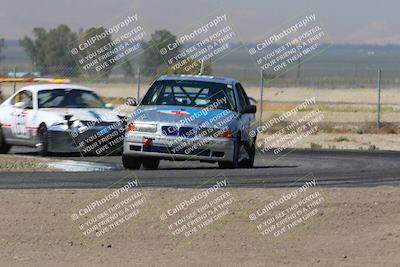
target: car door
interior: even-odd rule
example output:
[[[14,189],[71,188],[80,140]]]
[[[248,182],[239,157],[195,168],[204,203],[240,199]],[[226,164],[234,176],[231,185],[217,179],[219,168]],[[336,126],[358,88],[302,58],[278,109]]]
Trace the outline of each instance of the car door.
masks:
[[[19,92],[17,95],[15,95],[11,102],[10,112],[11,124],[11,138],[15,141],[22,141],[22,143],[30,143],[31,139],[31,132],[29,127],[32,118],[33,106],[33,97],[31,92],[27,90]],[[26,103],[23,105],[18,105],[18,103]]]
[[[250,139],[250,134],[251,126],[255,118],[255,114],[251,114],[245,113],[247,114],[241,114],[240,116],[241,126],[242,140],[247,141],[251,140]],[[236,89],[238,94],[240,107],[240,111],[244,109],[246,107],[250,105],[250,101],[244,89],[240,83],[236,83]]]

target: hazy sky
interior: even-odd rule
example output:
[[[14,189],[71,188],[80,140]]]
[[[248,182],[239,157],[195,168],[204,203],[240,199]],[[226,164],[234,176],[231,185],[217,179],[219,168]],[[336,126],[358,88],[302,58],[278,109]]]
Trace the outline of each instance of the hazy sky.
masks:
[[[226,13],[233,20],[235,29],[243,41],[254,41],[276,29],[289,20],[311,12],[315,13],[319,22],[323,25],[324,29],[329,35],[332,42],[341,43],[400,44],[400,1],[392,0],[295,0],[277,0],[273,1],[253,0],[224,0],[220,1],[212,0],[166,0],[162,1],[150,0],[131,1],[127,0],[0,0],[0,37],[11,39],[17,39],[31,33],[33,27],[38,26],[48,28],[54,27],[60,24],[67,24],[74,30],[96,26],[106,25],[110,22],[121,16],[129,9],[134,9],[143,20],[146,27],[150,31],[164,28],[176,34],[183,31],[200,20],[216,10]]]

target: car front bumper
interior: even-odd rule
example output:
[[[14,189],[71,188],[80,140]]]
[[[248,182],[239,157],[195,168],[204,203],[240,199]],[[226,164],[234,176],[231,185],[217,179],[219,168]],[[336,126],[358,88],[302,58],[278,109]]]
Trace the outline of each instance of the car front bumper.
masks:
[[[134,134],[127,133],[125,137],[123,148],[123,154],[129,156],[154,157],[162,159],[175,160],[179,161],[186,160],[197,160],[211,162],[226,161],[230,161],[233,159],[234,149],[234,139],[220,138],[204,138],[200,139],[192,138],[185,138],[171,137],[156,135]],[[145,140],[147,140],[151,138],[151,142],[146,144]]]
[[[117,129],[111,132],[112,136],[108,137],[106,135],[98,136],[99,132],[105,129],[105,127],[97,127],[75,136],[69,131],[61,131],[49,130],[48,137],[48,148],[49,152],[64,153],[80,153],[83,155],[106,155],[112,153],[120,153],[122,150],[124,135],[124,129],[119,130]]]

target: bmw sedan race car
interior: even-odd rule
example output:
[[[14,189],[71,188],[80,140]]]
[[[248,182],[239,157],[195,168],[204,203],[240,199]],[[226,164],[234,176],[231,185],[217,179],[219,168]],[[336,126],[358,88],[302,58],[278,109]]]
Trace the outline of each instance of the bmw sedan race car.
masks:
[[[255,137],[250,134],[255,121],[256,106],[250,104],[250,100],[242,86],[237,80],[208,76],[176,75],[178,76],[162,76],[153,83],[139,104],[132,118],[128,123],[125,135],[122,160],[125,168],[132,169],[139,169],[143,163],[144,169],[157,169],[161,159],[178,161],[187,160],[196,160],[213,163],[218,162],[220,168],[252,167],[254,163],[255,151]]]
[[[81,86],[69,84],[39,84],[24,87],[6,100],[0,106],[0,153],[7,153],[12,146],[16,145],[36,147],[38,153],[43,156],[50,152],[57,152],[64,153],[79,152],[83,154],[90,154],[99,155],[113,152],[122,146],[125,128],[123,116],[112,110],[112,105],[107,104],[91,89]]]

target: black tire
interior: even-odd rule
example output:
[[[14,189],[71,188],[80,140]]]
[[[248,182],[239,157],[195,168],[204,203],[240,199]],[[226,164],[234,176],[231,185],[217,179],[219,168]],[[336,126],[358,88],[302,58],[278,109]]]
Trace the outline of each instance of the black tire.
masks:
[[[45,124],[41,124],[39,127],[37,134],[39,139],[39,145],[37,148],[37,152],[40,156],[44,157],[48,155],[48,132],[47,127]]]
[[[233,169],[239,167],[239,163],[240,147],[241,142],[240,141],[240,136],[238,136],[234,144],[234,153],[233,160],[231,161],[219,161],[218,164],[219,168],[224,169]]]
[[[140,169],[140,168],[142,164],[142,158],[140,157],[135,157],[124,155],[122,155],[122,161],[124,168],[132,170],[135,170]]]
[[[0,154],[7,154],[11,148],[11,145],[7,144],[5,140],[5,138],[3,134],[2,128],[0,126]]]
[[[242,160],[239,164],[240,167],[243,168],[251,168],[254,166],[255,154],[256,149],[255,144],[255,138],[254,141],[250,141],[245,147],[246,150],[248,154],[249,158],[247,159]]]
[[[159,159],[155,158],[144,158],[143,161],[143,165],[144,169],[149,170],[153,170],[158,169],[158,168],[160,161]]]

